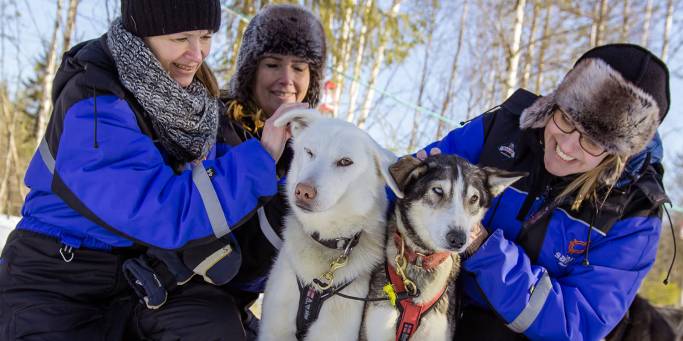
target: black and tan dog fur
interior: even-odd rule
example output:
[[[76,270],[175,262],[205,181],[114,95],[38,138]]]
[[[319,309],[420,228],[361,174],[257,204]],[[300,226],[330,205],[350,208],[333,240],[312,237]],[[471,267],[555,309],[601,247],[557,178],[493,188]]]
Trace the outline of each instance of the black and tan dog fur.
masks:
[[[412,157],[405,157],[390,167],[390,172],[398,186],[399,191],[393,212],[389,218],[386,242],[385,263],[396,268],[396,255],[400,252],[394,234],[398,231],[405,242],[405,248],[427,255],[443,252],[448,253],[442,262],[428,270],[417,264],[407,263],[406,274],[416,285],[420,294],[412,300],[417,304],[428,302],[440,295],[445,286],[447,291],[442,294],[434,306],[423,315],[417,330],[411,340],[451,340],[454,331],[455,309],[449,298],[454,297],[455,281],[460,268],[460,254],[470,245],[470,232],[482,219],[493,198],[525,174],[508,172],[491,168],[474,166],[462,158],[451,155],[434,155],[422,161]],[[400,315],[399,310],[388,301],[377,301],[367,303],[361,335],[361,340],[395,340],[397,321]],[[388,281],[385,266],[374,270],[370,286],[369,297],[380,297],[384,295],[383,288]]]

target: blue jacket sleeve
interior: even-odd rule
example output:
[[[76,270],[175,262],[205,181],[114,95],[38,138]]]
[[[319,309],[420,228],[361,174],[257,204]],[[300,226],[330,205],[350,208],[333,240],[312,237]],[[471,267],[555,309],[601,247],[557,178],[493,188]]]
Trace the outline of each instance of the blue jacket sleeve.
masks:
[[[474,274],[478,285],[491,306],[513,331],[523,333],[531,339],[560,340],[598,340],[605,336],[624,315],[646,274],[654,263],[662,221],[656,217],[633,217],[617,222],[611,230],[616,235],[604,238],[590,246],[590,265],[574,264],[567,274],[557,277],[548,274],[545,268],[532,264],[522,248],[504,237],[502,230],[495,230],[476,253],[463,263],[465,270]]]
[[[259,199],[274,195],[277,190],[274,161],[257,140],[249,140],[233,148],[217,159],[196,163],[192,169],[177,175],[166,163],[151,138],[140,131],[133,112],[127,102],[114,96],[97,97],[97,112],[95,118],[92,98],[75,103],[66,113],[55,161],[55,174],[66,188],[71,206],[80,207],[79,212],[86,212],[96,217],[97,223],[139,242],[162,248],[177,249],[192,241],[228,233],[230,228],[249,216],[259,205]]]
[[[423,149],[429,153],[432,148],[437,147],[445,154],[455,154],[466,159],[473,164],[478,164],[480,154],[484,143],[484,115],[480,115],[462,127],[453,130],[446,136],[442,140],[431,143]]]

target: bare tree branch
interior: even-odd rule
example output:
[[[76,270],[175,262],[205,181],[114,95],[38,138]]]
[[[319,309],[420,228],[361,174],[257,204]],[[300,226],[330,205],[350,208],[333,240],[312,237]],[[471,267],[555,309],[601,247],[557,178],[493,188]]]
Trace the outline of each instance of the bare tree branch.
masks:
[[[76,17],[77,9],[79,4],[79,0],[69,0],[68,9],[67,19],[65,25],[62,49],[63,52],[67,52],[71,45],[71,41],[76,22]]]
[[[51,99],[52,85],[56,70],[57,48],[57,37],[61,24],[61,16],[63,0],[57,0],[57,7],[54,27],[47,55],[47,64],[42,86],[43,91],[40,100],[40,104],[34,132],[35,134],[35,145],[38,145],[46,128],[50,113],[52,108]]]

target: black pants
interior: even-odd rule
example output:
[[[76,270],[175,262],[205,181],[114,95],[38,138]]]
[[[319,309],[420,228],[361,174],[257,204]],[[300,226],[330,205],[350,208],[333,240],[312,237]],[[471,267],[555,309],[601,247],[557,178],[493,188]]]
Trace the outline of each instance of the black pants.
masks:
[[[519,334],[514,332],[506,326],[502,320],[491,311],[472,306],[468,306],[463,309],[461,318],[457,322],[454,340],[495,340],[518,341],[528,340],[523,334]]]
[[[121,272],[121,265],[124,260],[138,255],[119,252],[113,253],[83,249],[75,250],[72,262],[65,262],[59,252],[61,245],[55,239],[27,231],[15,230],[9,236],[0,259],[0,340],[151,340],[245,340],[245,332],[242,324],[241,297],[236,301],[231,293],[221,288],[198,281],[191,282],[171,293],[165,305],[157,310],[150,310],[138,303]]]

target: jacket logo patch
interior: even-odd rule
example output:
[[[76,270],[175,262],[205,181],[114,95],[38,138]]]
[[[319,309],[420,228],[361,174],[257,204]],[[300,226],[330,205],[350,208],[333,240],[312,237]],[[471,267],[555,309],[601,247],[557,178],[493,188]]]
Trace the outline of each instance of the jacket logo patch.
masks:
[[[572,257],[568,255],[564,255],[559,252],[555,252],[554,256],[558,262],[559,265],[563,267],[565,267],[570,263],[574,261],[574,257]]]
[[[577,255],[585,253],[587,243],[584,241],[582,241],[574,239],[569,243],[568,248],[568,253],[573,255]]]
[[[515,156],[515,146],[513,142],[511,142],[507,145],[502,145],[498,147],[499,152],[504,156],[512,160]]]

